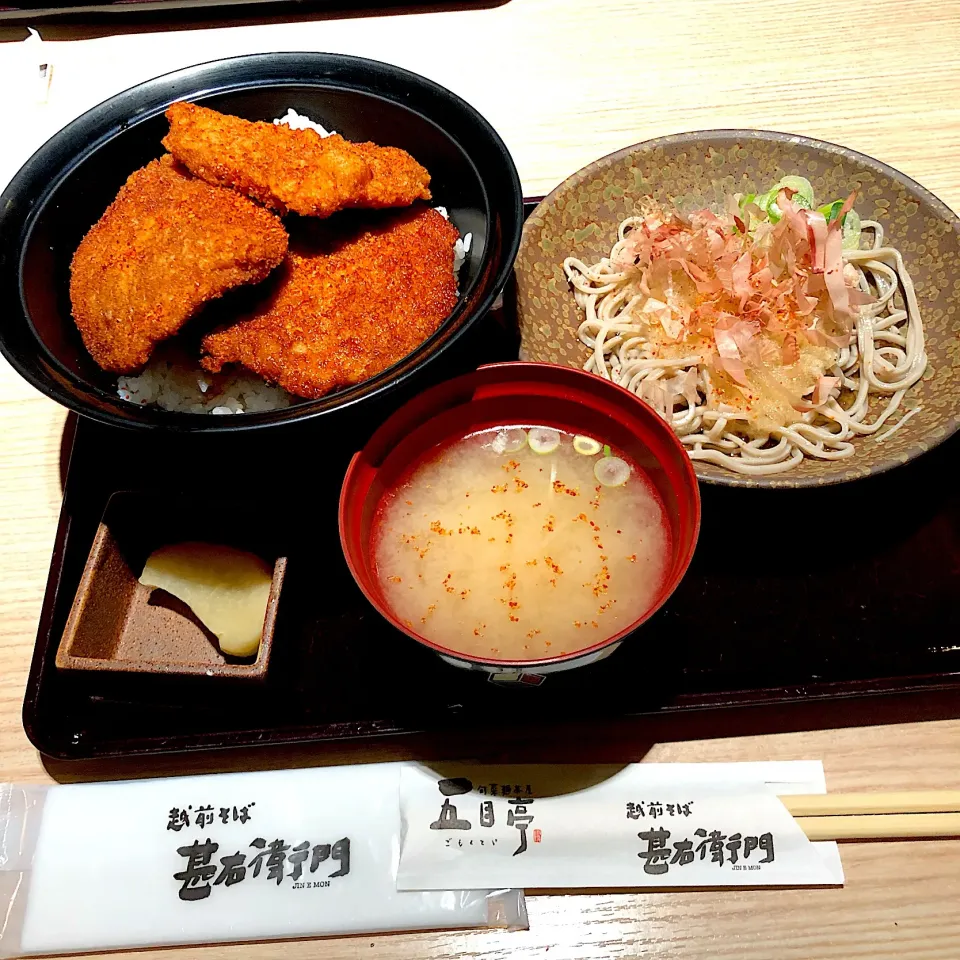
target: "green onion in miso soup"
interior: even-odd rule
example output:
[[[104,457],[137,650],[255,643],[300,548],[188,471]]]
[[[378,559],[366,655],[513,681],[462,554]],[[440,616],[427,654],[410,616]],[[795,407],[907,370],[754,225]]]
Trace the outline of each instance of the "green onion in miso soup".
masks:
[[[382,502],[374,529],[374,555],[378,577],[393,613],[421,637],[468,656],[513,661],[535,660],[578,651],[614,635],[647,612],[664,578],[669,555],[669,531],[660,499],[646,475],[624,454],[592,438],[578,437],[553,428],[512,426],[473,434],[444,447],[435,456],[417,465]]]

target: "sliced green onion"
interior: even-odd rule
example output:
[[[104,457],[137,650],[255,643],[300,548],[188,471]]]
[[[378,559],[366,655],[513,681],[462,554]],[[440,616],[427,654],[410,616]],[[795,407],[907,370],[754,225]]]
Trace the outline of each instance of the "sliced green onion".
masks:
[[[583,435],[578,435],[574,437],[573,444],[575,451],[580,454],[588,456],[593,456],[600,452],[602,448],[600,443],[593,438]]]
[[[823,214],[828,223],[835,219],[844,202],[838,200],[831,203],[826,204],[818,208],[818,212]]]
[[[758,199],[762,202],[762,206],[758,201],[758,204],[769,219],[771,223],[777,223],[781,218],[781,213],[775,202],[778,194],[778,189],[774,188]]]
[[[861,221],[860,216],[852,209],[844,216],[842,227],[842,247],[849,249],[859,249],[861,236]]]
[[[814,197],[813,187],[806,178],[798,176],[784,176],[774,188],[777,193],[783,188],[787,188],[796,191],[792,198],[793,202],[798,206],[808,209],[812,208]]]
[[[603,448],[604,457],[607,458],[611,457],[612,453],[611,454],[611,449],[609,445],[604,445]]]
[[[842,222],[842,247],[848,249],[859,249],[861,233],[861,218],[852,208],[844,216]],[[833,221],[843,206],[844,201],[838,200],[820,207],[819,212],[823,214],[829,223]]]
[[[776,200],[781,189],[787,188],[795,191],[792,197],[792,201],[798,208],[811,209],[813,205],[813,188],[809,181],[805,178],[797,176],[785,176],[766,193],[756,201],[772,223],[778,223],[782,216],[781,212],[776,204]]]
[[[607,455],[596,462],[594,472],[596,479],[605,486],[615,487],[624,485],[629,478],[631,471],[629,464],[620,458]],[[609,452],[609,446],[605,449]]]
[[[516,452],[526,445],[527,441],[527,435],[525,430],[517,428],[505,428],[498,431],[495,437],[490,445],[494,452],[499,454]]]
[[[559,432],[550,428],[532,428],[527,435],[527,439],[530,447],[535,453],[542,454],[548,454],[554,451],[559,447],[561,439]]]

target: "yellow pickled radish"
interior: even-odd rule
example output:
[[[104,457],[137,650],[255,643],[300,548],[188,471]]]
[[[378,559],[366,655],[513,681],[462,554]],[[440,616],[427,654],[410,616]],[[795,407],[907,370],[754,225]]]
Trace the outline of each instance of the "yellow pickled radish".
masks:
[[[153,552],[148,559],[139,580],[144,585],[165,590],[187,604],[198,618],[217,638],[222,652],[228,656],[251,657],[258,651],[272,582],[272,570],[262,559],[250,553],[230,547],[197,542],[187,542],[164,546]]]

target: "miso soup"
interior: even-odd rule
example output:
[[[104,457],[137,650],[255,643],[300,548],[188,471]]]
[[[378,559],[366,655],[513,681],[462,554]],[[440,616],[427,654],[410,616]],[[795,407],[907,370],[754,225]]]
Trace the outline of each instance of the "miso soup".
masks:
[[[416,465],[382,501],[374,524],[373,553],[378,577],[393,613],[417,633],[438,645],[472,656],[515,661],[541,659],[581,650],[615,635],[649,610],[665,577],[670,553],[669,530],[661,501],[649,478],[627,457],[602,445],[602,438],[577,437],[551,428],[506,427],[472,434],[440,449],[433,457]]]

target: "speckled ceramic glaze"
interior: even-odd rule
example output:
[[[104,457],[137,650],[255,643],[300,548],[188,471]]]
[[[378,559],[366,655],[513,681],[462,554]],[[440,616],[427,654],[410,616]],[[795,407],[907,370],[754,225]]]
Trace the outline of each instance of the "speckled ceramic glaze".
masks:
[[[539,205],[526,223],[516,265],[517,312],[521,333],[521,359],[582,367],[589,353],[575,335],[582,318],[561,267],[565,256],[574,255],[588,263],[610,254],[620,221],[634,212],[638,201],[645,197],[680,206],[711,205],[733,192],[760,192],[786,174],[801,174],[811,181],[817,199],[843,198],[855,187],[858,191],[857,210],[863,218],[881,221],[890,243],[899,248],[915,284],[925,330],[929,367],[923,380],[910,393],[922,402],[922,410],[887,440],[879,443],[870,436],[856,439],[857,454],[839,462],[806,459],[791,472],[771,477],[747,477],[709,463],[694,463],[699,478],[706,482],[749,487],[805,487],[843,482],[891,469],[927,451],[951,435],[960,424],[960,227],[959,218],[932,194],[896,170],[866,156],[826,142],[773,132],[732,130],[677,134],[629,147],[593,163],[566,180]]]

